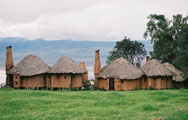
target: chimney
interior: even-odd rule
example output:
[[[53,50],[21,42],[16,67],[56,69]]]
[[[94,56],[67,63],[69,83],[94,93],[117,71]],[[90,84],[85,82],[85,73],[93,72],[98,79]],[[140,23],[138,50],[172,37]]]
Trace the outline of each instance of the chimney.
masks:
[[[94,89],[98,89],[99,87],[98,83],[99,85],[98,81],[98,78],[96,76],[100,73],[101,69],[100,58],[99,51],[101,50],[96,50],[95,53],[95,58],[94,71],[95,78],[94,85]]]
[[[7,71],[13,67],[14,66],[12,52],[12,46],[8,46],[7,48],[6,46],[6,66],[5,67],[6,71]]]
[[[83,79],[84,81],[88,80],[88,72],[85,62],[80,62],[79,67],[80,65],[80,68],[84,70],[85,71],[87,72],[85,74],[84,72]]]
[[[146,56],[146,63],[150,61],[150,57],[148,56]]]
[[[99,52],[100,50],[99,49],[95,51],[95,59],[94,70],[94,74],[95,76],[99,74],[101,70],[100,57]]]

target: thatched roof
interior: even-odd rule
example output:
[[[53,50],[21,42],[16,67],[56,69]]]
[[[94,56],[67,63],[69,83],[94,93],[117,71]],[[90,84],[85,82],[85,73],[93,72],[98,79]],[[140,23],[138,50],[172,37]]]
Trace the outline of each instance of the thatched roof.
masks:
[[[82,70],[79,65],[75,64],[75,63],[71,58],[66,56],[63,56],[59,59],[58,59],[56,63],[53,67],[53,68],[48,71],[48,73],[70,73],[77,74],[84,73],[87,71]]]
[[[158,61],[154,59],[151,60],[144,64],[141,68],[146,75],[147,76],[153,77],[160,76],[172,76],[173,74],[166,68]]]
[[[183,73],[174,66],[171,64],[167,62],[162,64],[164,65],[163,66],[169,70],[174,74],[172,79],[175,81],[180,81],[178,82],[183,81],[184,81],[183,74]]]
[[[8,71],[7,70],[7,74],[16,74],[22,76],[31,76],[40,74],[44,73],[48,72],[46,71],[51,67],[49,66],[41,60],[41,59],[34,55],[29,55],[25,57],[23,57],[25,58],[18,63],[18,64]]]
[[[133,65],[125,59],[124,58],[121,58],[117,59],[110,64],[104,67],[103,67],[101,71],[97,77],[106,78],[111,78],[126,79],[131,80],[139,78],[143,75],[143,73],[140,69]]]

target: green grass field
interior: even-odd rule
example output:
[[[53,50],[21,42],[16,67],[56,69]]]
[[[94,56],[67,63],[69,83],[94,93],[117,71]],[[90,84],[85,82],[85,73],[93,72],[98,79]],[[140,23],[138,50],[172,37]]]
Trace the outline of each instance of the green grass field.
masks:
[[[114,91],[61,91],[23,90],[19,90],[0,88],[0,120],[7,119],[34,119],[32,120],[41,119],[45,120],[48,119],[83,119],[87,120],[94,119],[101,120],[120,119],[147,120],[145,119],[160,120],[188,120],[188,90],[151,90],[123,91],[118,92]]]

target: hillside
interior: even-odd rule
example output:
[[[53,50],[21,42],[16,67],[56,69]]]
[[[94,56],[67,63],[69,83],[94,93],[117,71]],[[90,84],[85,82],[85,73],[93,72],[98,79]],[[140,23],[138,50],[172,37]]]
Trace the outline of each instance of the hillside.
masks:
[[[33,120],[40,119],[38,120],[46,119],[70,119],[97,120],[95,119],[104,120],[116,119],[118,120],[122,119],[131,120],[166,120],[187,120],[188,116],[188,90],[154,90],[150,91],[148,90],[126,91],[125,92],[109,91],[48,91],[18,90],[8,89],[0,89],[0,120],[9,119],[28,119]]]

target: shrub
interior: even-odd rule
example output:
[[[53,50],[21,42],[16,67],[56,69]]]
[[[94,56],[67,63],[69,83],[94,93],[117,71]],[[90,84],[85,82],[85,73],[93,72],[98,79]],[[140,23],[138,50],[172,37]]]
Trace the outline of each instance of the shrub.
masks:
[[[134,89],[134,90],[138,90],[136,85]]]
[[[147,89],[151,90],[155,90],[151,87],[153,86],[148,86],[150,87]]]
[[[71,88],[71,91],[79,91],[79,88]]]

